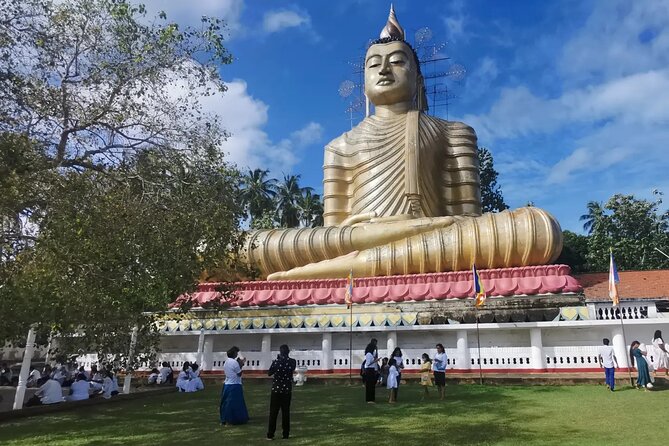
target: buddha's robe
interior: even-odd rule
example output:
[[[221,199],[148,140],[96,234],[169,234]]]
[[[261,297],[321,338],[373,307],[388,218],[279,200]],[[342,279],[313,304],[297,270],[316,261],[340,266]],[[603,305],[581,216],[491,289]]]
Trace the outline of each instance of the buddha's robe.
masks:
[[[548,263],[557,257],[561,249],[561,231],[556,219],[538,208],[525,208],[515,211],[481,215],[480,191],[476,139],[473,129],[461,123],[449,122],[417,112],[410,112],[392,118],[368,117],[355,128],[326,145],[324,168],[324,217],[326,227],[256,231],[251,234],[247,243],[247,260],[273,279],[337,278],[345,276],[351,268],[356,276],[369,276],[467,270],[475,260],[480,268],[522,266]],[[348,224],[347,218],[364,215],[360,223]]]

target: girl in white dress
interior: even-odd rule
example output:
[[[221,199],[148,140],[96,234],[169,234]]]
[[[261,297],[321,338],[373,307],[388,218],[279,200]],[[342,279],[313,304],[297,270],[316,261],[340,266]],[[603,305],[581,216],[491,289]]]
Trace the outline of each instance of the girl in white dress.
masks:
[[[395,403],[397,398],[397,394],[399,373],[397,366],[396,360],[393,358],[391,358],[388,363],[389,367],[387,382],[387,387],[390,391],[389,398],[389,403]]]
[[[667,348],[667,344],[663,341],[662,334],[660,330],[656,330],[653,337],[652,344],[653,367],[657,371],[660,369],[664,369],[666,375],[669,375],[669,354]]]

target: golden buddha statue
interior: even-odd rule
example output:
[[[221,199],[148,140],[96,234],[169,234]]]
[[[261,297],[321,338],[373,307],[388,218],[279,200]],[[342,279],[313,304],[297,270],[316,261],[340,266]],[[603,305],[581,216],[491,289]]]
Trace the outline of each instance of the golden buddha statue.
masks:
[[[324,227],[264,230],[250,233],[246,250],[247,260],[271,280],[337,278],[345,277],[351,269],[354,275],[360,277],[466,270],[475,262],[479,268],[498,268],[545,264],[555,260],[562,249],[561,227],[551,214],[536,207],[526,207],[511,211],[481,214],[476,134],[472,128],[462,123],[445,121],[425,114],[424,85],[416,53],[408,43],[391,7],[390,17],[379,38],[369,47],[365,59],[365,95],[374,105],[374,112],[353,129],[332,141],[325,147],[324,174]]]

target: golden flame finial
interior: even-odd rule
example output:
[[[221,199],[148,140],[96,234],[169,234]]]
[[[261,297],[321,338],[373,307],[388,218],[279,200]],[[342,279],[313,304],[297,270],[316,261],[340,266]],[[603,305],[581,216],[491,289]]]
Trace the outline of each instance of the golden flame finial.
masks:
[[[393,5],[391,3],[389,15],[388,20],[385,26],[382,30],[380,34],[380,38],[398,38],[405,41],[405,32],[399,23],[396,17]]]

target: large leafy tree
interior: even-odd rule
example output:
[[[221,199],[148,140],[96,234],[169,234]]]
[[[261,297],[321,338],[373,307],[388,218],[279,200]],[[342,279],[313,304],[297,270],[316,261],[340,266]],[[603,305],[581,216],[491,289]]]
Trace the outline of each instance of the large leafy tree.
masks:
[[[603,205],[601,215],[598,208],[594,207],[597,217],[594,221],[588,244],[588,263],[592,265],[593,269],[603,271],[608,268],[609,249],[613,249],[616,261],[620,269],[646,269],[669,268],[669,260],[655,249],[669,252],[669,212],[660,213],[659,208],[662,202],[662,193],[655,190],[655,200],[638,199],[631,195],[616,194]]]
[[[218,67],[232,60],[223,45],[222,21],[204,17],[199,27],[181,29],[162,14],[154,19],[147,18],[143,6],[134,6],[124,0],[6,0],[0,10],[0,213],[3,234],[0,243],[0,314],[12,324],[0,324],[0,341],[24,336],[28,325],[35,323],[42,332],[54,329],[66,339],[86,344],[99,351],[113,351],[111,340],[126,341],[132,325],[151,329],[143,312],[162,310],[178,295],[193,288],[202,271],[237,267],[233,253],[241,240],[238,228],[243,212],[236,202],[239,175],[222,160],[217,149],[227,135],[219,121],[204,112],[199,97],[226,90],[218,75]],[[87,336],[67,337],[82,330]]]
[[[563,248],[559,257],[555,262],[559,264],[566,264],[570,266],[573,273],[578,273],[589,272],[589,267],[587,262],[588,252],[588,236],[577,234],[571,231],[565,230],[563,233]]]
[[[497,183],[498,172],[494,169],[494,160],[491,152],[486,148],[478,147],[479,168],[479,172],[481,188],[481,199],[483,212],[498,212],[509,208],[504,201],[503,194],[501,188]]]

